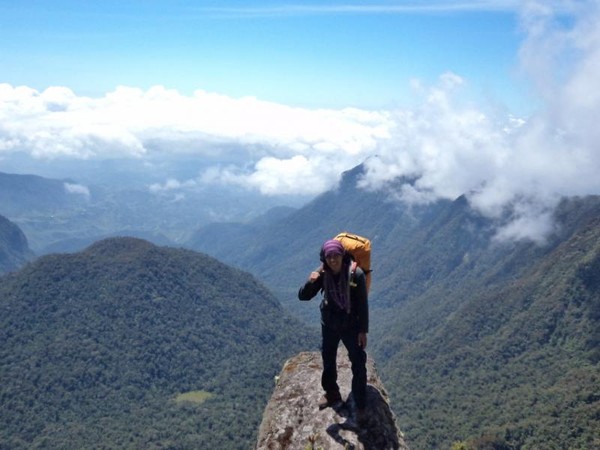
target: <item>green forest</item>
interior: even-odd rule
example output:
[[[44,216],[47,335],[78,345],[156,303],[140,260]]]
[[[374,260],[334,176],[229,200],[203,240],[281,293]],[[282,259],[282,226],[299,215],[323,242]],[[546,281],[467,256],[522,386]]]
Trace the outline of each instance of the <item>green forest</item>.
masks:
[[[192,244],[197,250],[224,257],[227,263],[249,268],[277,294],[286,308],[309,323],[316,323],[315,310],[295,301],[299,268],[306,273],[316,265],[318,250],[323,240],[345,230],[372,238],[373,283],[370,298],[371,320],[369,350],[378,365],[378,373],[389,392],[398,423],[413,450],[449,449],[455,445],[467,449],[555,449],[594,450],[600,447],[600,357],[600,196],[564,199],[554,212],[554,231],[542,243],[528,240],[500,241],[494,236],[503,218],[493,221],[474,212],[465,196],[427,205],[405,205],[391,200],[385,193],[358,189],[362,167],[346,172],[338,189],[323,194],[297,212],[267,226],[237,225],[234,233],[223,233],[217,224],[199,231]],[[249,241],[254,242],[238,254],[232,251]],[[286,248],[285,254],[272,249]]]
[[[0,448],[192,448],[247,449],[254,445],[263,410],[272,390],[274,377],[285,360],[299,351],[317,348],[316,334],[289,317],[270,293],[251,276],[198,253],[179,249],[159,248],[141,240],[122,238],[103,241],[78,254],[45,256],[15,274],[4,276],[0,285],[0,339],[1,343],[0,365]]]
[[[299,352],[319,348],[318,302],[297,302],[297,289],[317,263],[322,241],[345,229],[371,238],[373,246],[373,282],[370,298],[371,323],[368,349],[390,398],[400,428],[412,450],[596,450],[600,444],[600,197],[565,199],[554,212],[555,230],[543,243],[527,241],[501,242],[494,237],[497,224],[474,213],[465,197],[410,208],[390,201],[383,193],[357,190],[360,169],[345,174],[339,189],[321,195],[301,209],[243,224],[214,224],[198,231],[188,245],[195,250],[160,247],[139,239],[117,238],[100,241],[80,253],[47,255],[0,279],[0,448],[190,448],[245,449],[254,447],[262,414],[284,361]]]
[[[449,448],[451,442],[466,450],[544,449],[551,450],[573,449],[590,450],[600,447],[600,232],[600,221],[594,220],[578,234],[560,245],[537,264],[532,265],[521,277],[501,288],[476,280],[466,283],[450,297],[451,289],[440,289],[423,295],[418,305],[408,305],[402,314],[380,319],[382,325],[375,339],[379,360],[383,362],[382,377],[393,397],[393,406],[403,430],[416,449]],[[462,299],[458,308],[440,321],[435,310],[447,307],[452,298]],[[416,320],[400,320],[408,316]]]

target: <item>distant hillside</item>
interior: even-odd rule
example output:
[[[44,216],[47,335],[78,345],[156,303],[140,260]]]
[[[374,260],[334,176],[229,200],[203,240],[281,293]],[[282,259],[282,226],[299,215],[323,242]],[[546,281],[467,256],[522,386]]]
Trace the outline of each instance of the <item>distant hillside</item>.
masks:
[[[27,240],[20,228],[6,218],[0,215],[0,275],[7,272],[13,271],[21,267],[29,260],[33,258],[33,254],[29,248]]]
[[[59,210],[73,208],[85,200],[82,195],[68,193],[64,183],[69,183],[69,180],[50,179],[35,175],[23,175],[0,173],[0,211],[7,216],[19,216],[25,211],[32,213],[46,213],[50,214]]]
[[[169,245],[173,242],[157,229],[156,223],[162,220],[158,215],[160,201],[153,195],[149,193],[146,186],[137,191],[98,186],[83,186],[70,179],[54,179],[33,175],[27,175],[0,173],[0,212],[19,225],[28,236],[31,246],[38,255],[59,252],[73,252],[82,250],[96,241],[114,236],[130,236],[149,240],[158,245]]]
[[[156,245],[163,246],[176,246],[173,242],[161,233],[130,229],[125,231],[111,233],[104,235],[87,236],[81,237],[76,236],[72,237],[67,237],[39,249],[39,254],[43,255],[53,253],[72,253],[80,251],[95,243],[95,242],[115,237],[131,237],[149,241]]]
[[[320,243],[343,229],[370,237],[373,245],[372,321],[370,347],[382,367],[381,378],[390,389],[394,410],[403,411],[399,426],[405,431],[412,449],[448,448],[454,440],[496,439],[497,448],[519,448],[528,444],[536,448],[593,448],[590,440],[600,413],[600,397],[595,394],[600,377],[598,361],[593,354],[594,330],[600,329],[597,312],[600,295],[596,278],[600,238],[600,196],[565,199],[555,211],[556,231],[543,246],[529,241],[499,242],[492,239],[497,224],[473,211],[465,197],[421,206],[408,206],[391,200],[386,192],[367,192],[356,188],[363,170],[360,166],[344,174],[341,185],[285,217],[259,226],[229,224],[226,229],[216,225],[199,231],[190,245],[253,272],[277,293],[284,305],[298,317],[316,323],[318,308],[296,301],[297,288],[316,264]],[[553,416],[569,424],[550,432]],[[552,396],[558,392],[569,407],[560,409]],[[500,357],[489,349],[514,349]],[[573,389],[575,378],[580,381],[579,391]],[[547,377],[545,369],[554,374],[551,382]],[[540,344],[537,333],[548,338]],[[568,311],[569,317],[562,320],[560,313]],[[569,370],[582,366],[581,372]]]
[[[98,242],[81,253],[44,256],[16,273],[0,278],[0,399],[0,448],[215,448],[248,449],[254,444],[262,413],[273,387],[273,379],[285,359],[299,351],[317,347],[315,333],[289,317],[270,293],[247,273],[233,269],[207,256],[187,250],[159,247],[138,239],[116,238]]]
[[[69,252],[82,250],[93,242],[112,236],[132,236],[148,240],[157,245],[168,245],[186,240],[191,232],[201,225],[213,222],[216,218],[244,221],[269,211],[263,221],[286,214],[288,207],[278,207],[280,199],[266,198],[259,193],[236,187],[227,188],[219,187],[215,188],[201,184],[173,190],[164,185],[163,173],[149,175],[141,168],[132,170],[114,162],[99,163],[94,174],[86,173],[79,167],[73,167],[73,177],[82,177],[83,180],[45,178],[40,176],[0,173],[0,213],[18,225],[27,234],[30,248],[38,255],[56,252]]]

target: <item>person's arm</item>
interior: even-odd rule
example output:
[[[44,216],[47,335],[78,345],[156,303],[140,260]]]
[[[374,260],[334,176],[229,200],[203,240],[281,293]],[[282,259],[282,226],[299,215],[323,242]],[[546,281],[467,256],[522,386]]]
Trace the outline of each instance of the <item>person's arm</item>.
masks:
[[[313,271],[304,285],[299,289],[298,296],[299,300],[305,301],[310,300],[316,296],[318,292],[322,289],[322,277],[320,271]]]

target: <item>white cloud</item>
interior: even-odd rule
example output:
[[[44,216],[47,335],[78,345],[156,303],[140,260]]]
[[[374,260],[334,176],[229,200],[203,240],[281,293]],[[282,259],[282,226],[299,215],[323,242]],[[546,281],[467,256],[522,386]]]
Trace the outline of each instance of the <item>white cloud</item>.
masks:
[[[379,150],[379,157],[369,160],[367,164],[369,171],[363,182],[365,186],[377,188],[398,177],[417,178],[414,188],[404,188],[405,192],[415,199],[415,190],[428,193],[427,199],[452,198],[481,187],[504,165],[510,152],[509,145],[510,133],[514,131],[515,123],[507,118],[501,121],[473,105],[461,105],[458,97],[464,81],[456,75],[448,73],[441,76],[439,85],[423,91],[423,101],[420,107],[410,111],[397,111],[395,117],[396,127],[391,138]]]
[[[445,0],[411,1],[362,1],[358,2],[349,0],[308,4],[290,3],[279,5],[250,5],[241,7],[231,6],[195,8],[196,13],[220,17],[229,17],[243,18],[319,15],[345,15],[349,14],[360,15],[424,14],[448,12],[514,11],[518,9],[519,0],[475,0],[467,1]]]
[[[151,164],[181,155],[198,160],[199,177],[182,182],[165,172],[165,182],[149,186],[153,193],[184,191],[200,183],[237,185],[269,195],[290,194],[315,194],[335,186],[342,172],[368,159],[364,186],[381,189],[401,176],[415,180],[415,184],[403,186],[393,194],[407,202],[427,202],[442,198],[453,199],[466,192],[473,208],[490,217],[513,219],[497,234],[499,239],[539,238],[552,229],[550,212],[561,196],[600,194],[600,127],[596,123],[600,113],[600,32],[599,1],[563,2],[524,2],[521,12],[524,40],[519,56],[523,69],[542,104],[536,114],[526,119],[507,116],[505,112],[463,101],[463,91],[469,89],[468,81],[453,73],[442,74],[437,85],[428,87],[415,80],[413,86],[423,101],[416,108],[387,111],[312,109],[295,108],[250,97],[234,98],[198,90],[191,96],[158,86],[145,90],[122,86],[100,98],[80,97],[65,87],[53,87],[40,92],[30,88],[0,84],[0,156],[21,150],[41,159],[88,158],[139,158]]]
[[[518,13],[524,9],[524,5],[530,9],[541,10],[563,13],[570,13],[580,8],[578,4],[581,0],[541,0],[537,2],[518,0],[418,0],[337,0],[324,2],[312,2],[308,4],[300,2],[290,2],[272,5],[258,3],[236,6],[224,4],[220,6],[192,7],[187,13],[188,17],[192,15],[207,16],[218,19],[229,18],[241,19],[274,18],[300,16],[382,15],[428,15],[444,13],[472,13],[489,12]]]
[[[70,183],[64,183],[64,187],[66,192],[72,194],[82,195],[87,198],[91,197],[90,196],[90,192],[88,187],[80,184]]]
[[[193,180],[189,180],[182,182],[176,179],[172,178],[168,178],[166,182],[162,184],[158,183],[151,184],[149,187],[149,191],[153,193],[159,193],[179,190],[185,188],[194,187],[197,183]]]
[[[53,87],[41,92],[25,87],[13,87],[7,84],[0,84],[0,151],[6,152],[19,150],[29,152],[32,156],[41,158],[72,157],[85,159],[94,157],[101,153],[106,157],[118,155],[138,156],[144,153],[143,147],[135,135],[119,122],[119,117],[111,116],[110,111],[103,110],[101,102],[93,99],[78,97],[67,88]]]
[[[0,153],[24,151],[39,159],[78,158],[82,159],[135,158],[158,160],[184,154],[198,159],[199,167],[212,162],[218,165],[200,178],[205,181],[209,179],[255,188],[266,194],[291,193],[297,189],[312,194],[334,186],[341,172],[361,162],[377,148],[379,142],[389,137],[389,130],[393,125],[388,112],[366,111],[350,108],[340,110],[295,108],[250,97],[236,99],[202,91],[186,96],[158,85],[146,91],[134,88],[120,87],[100,98],[79,97],[65,87],[53,87],[41,92],[28,88],[1,84],[0,89]],[[152,185],[151,190],[156,192],[189,186],[189,182],[176,182],[172,180],[163,185]],[[224,162],[230,164],[224,170],[217,167]]]
[[[462,82],[455,76],[443,76],[439,84],[422,93],[425,100],[419,109],[396,112],[395,120],[398,125],[392,137],[379,151],[380,158],[368,160],[368,174],[362,183],[366,186],[381,187],[396,177],[409,177],[417,180],[414,186],[405,186],[395,193],[406,201],[429,201],[439,198],[451,199],[466,192],[473,207],[489,217],[513,217],[498,233],[498,239],[529,239],[540,240],[553,229],[550,212],[562,196],[600,194],[600,128],[597,123],[600,112],[600,92],[597,86],[600,79],[600,1],[574,3],[566,2],[560,10],[562,14],[572,6],[570,20],[557,16],[557,10],[547,3],[527,2],[523,10],[523,29],[527,33],[520,55],[523,69],[529,76],[543,105],[538,112],[526,120],[500,116],[479,106],[461,104],[459,95]]]
[[[345,169],[342,164],[336,163],[334,159],[322,158],[315,158],[311,160],[302,155],[296,155],[288,159],[280,159],[268,156],[261,159],[253,166],[251,171],[245,171],[230,167],[208,169],[201,177],[202,181],[226,184],[235,184],[243,187],[256,189],[266,195],[302,195],[309,196],[318,194],[332,187],[337,181],[341,172]]]

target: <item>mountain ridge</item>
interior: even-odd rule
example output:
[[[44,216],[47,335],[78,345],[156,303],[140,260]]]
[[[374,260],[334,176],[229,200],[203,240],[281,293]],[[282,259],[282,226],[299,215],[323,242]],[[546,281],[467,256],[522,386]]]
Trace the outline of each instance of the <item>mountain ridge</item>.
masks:
[[[338,188],[321,195],[286,218],[252,230],[234,239],[230,235],[219,250],[234,265],[237,261],[270,286],[289,310],[306,321],[318,323],[318,309],[296,302],[296,291],[308,272],[318,263],[318,250],[322,242],[344,230],[367,236],[372,240],[373,281],[370,298],[372,322],[370,346],[381,368],[380,375],[391,394],[393,410],[397,411],[409,444],[414,449],[446,448],[456,441],[483,446],[485,439],[502,449],[531,445],[556,449],[575,444],[587,449],[594,447],[593,426],[600,402],[592,391],[600,378],[600,368],[589,346],[596,345],[600,319],[597,275],[600,207],[600,196],[564,198],[553,213],[555,229],[543,242],[497,240],[497,230],[509,216],[497,221],[480,215],[470,207],[466,195],[425,205],[407,205],[393,201],[392,193],[363,191],[358,186],[363,167],[345,173]],[[552,432],[552,415],[563,417],[580,432],[566,432],[564,426],[554,427],[562,432]],[[558,389],[575,414],[564,412],[552,398],[552,389]],[[203,243],[219,241],[219,226],[212,225],[213,235],[203,234]],[[554,382],[543,389],[534,387],[546,377],[545,366],[552,374]],[[546,272],[561,280],[560,289],[552,292],[552,279]],[[568,380],[579,375],[583,383],[579,390]],[[560,311],[568,311],[571,319],[560,320]],[[587,297],[586,302],[575,300],[578,292]],[[499,415],[488,405],[507,410]],[[518,381],[515,389],[509,380],[512,375]],[[579,240],[589,247],[577,249]],[[573,270],[561,260],[570,260]],[[578,372],[577,365],[588,367]],[[512,398],[501,399],[504,392]],[[507,349],[507,356],[497,349]],[[520,335],[519,327],[528,331]],[[582,317],[583,323],[571,318]]]
[[[277,295],[263,294],[279,313],[278,302],[306,323],[318,325],[318,302],[300,303],[296,299],[297,288],[318,263],[318,254],[322,241],[345,229],[372,238],[374,271],[370,302],[371,316],[370,350],[377,360],[381,377],[389,391],[393,409],[397,412],[411,449],[446,448],[458,440],[465,447],[502,449],[535,446],[551,449],[599,447],[593,431],[600,413],[600,400],[595,389],[599,381],[600,280],[599,234],[600,196],[564,198],[553,213],[554,229],[544,242],[497,240],[496,229],[502,223],[482,216],[470,207],[467,196],[421,205],[407,205],[396,201],[392,191],[366,191],[358,188],[363,166],[345,173],[339,186],[296,210],[282,209],[252,222],[213,224],[199,229],[188,245],[235,267],[249,271]],[[175,271],[161,274],[164,267],[153,255],[152,271],[130,257],[118,272],[107,268],[111,296],[121,293],[119,280],[134,276],[138,292],[154,306],[162,304],[170,278],[184,282]],[[60,297],[70,290],[56,288],[70,276],[56,273],[69,257],[52,254],[44,271],[55,274],[43,292]],[[248,324],[242,303],[232,316],[232,329],[244,331]],[[68,266],[83,277],[105,275],[102,270]],[[303,337],[309,328],[292,321],[293,333]],[[252,355],[255,348],[241,346],[233,355]],[[230,366],[223,373],[235,379],[243,375]],[[215,334],[220,346],[228,345],[225,335]],[[253,337],[254,346],[264,346],[263,340]],[[12,288],[27,291],[28,282]],[[178,288],[178,295],[186,299],[185,289]],[[209,311],[205,318],[217,320]],[[90,251],[99,252],[95,244]]]
[[[524,276],[501,289],[473,296],[433,329],[429,338],[400,342],[388,342],[388,353],[394,347],[395,351],[384,365],[383,371],[397,385],[389,387],[392,392],[420,392],[415,396],[403,396],[403,401],[397,409],[401,422],[417,441],[435,447],[447,439],[443,432],[452,429],[456,436],[474,436],[486,429],[498,444],[502,442],[518,447],[525,444],[538,448],[594,448],[598,443],[593,433],[596,415],[600,413],[600,403],[595,391],[600,375],[598,352],[600,311],[600,290],[596,281],[600,254],[600,220],[595,220],[570,239],[557,247],[550,257],[541,261]],[[437,429],[426,428],[413,418],[428,411],[419,404],[439,403],[446,413],[436,415]],[[469,418],[451,413],[449,402],[458,397],[475,413]],[[493,401],[504,406],[498,412],[490,409]],[[390,327],[400,326],[402,319],[396,317],[396,323],[386,324]]]

